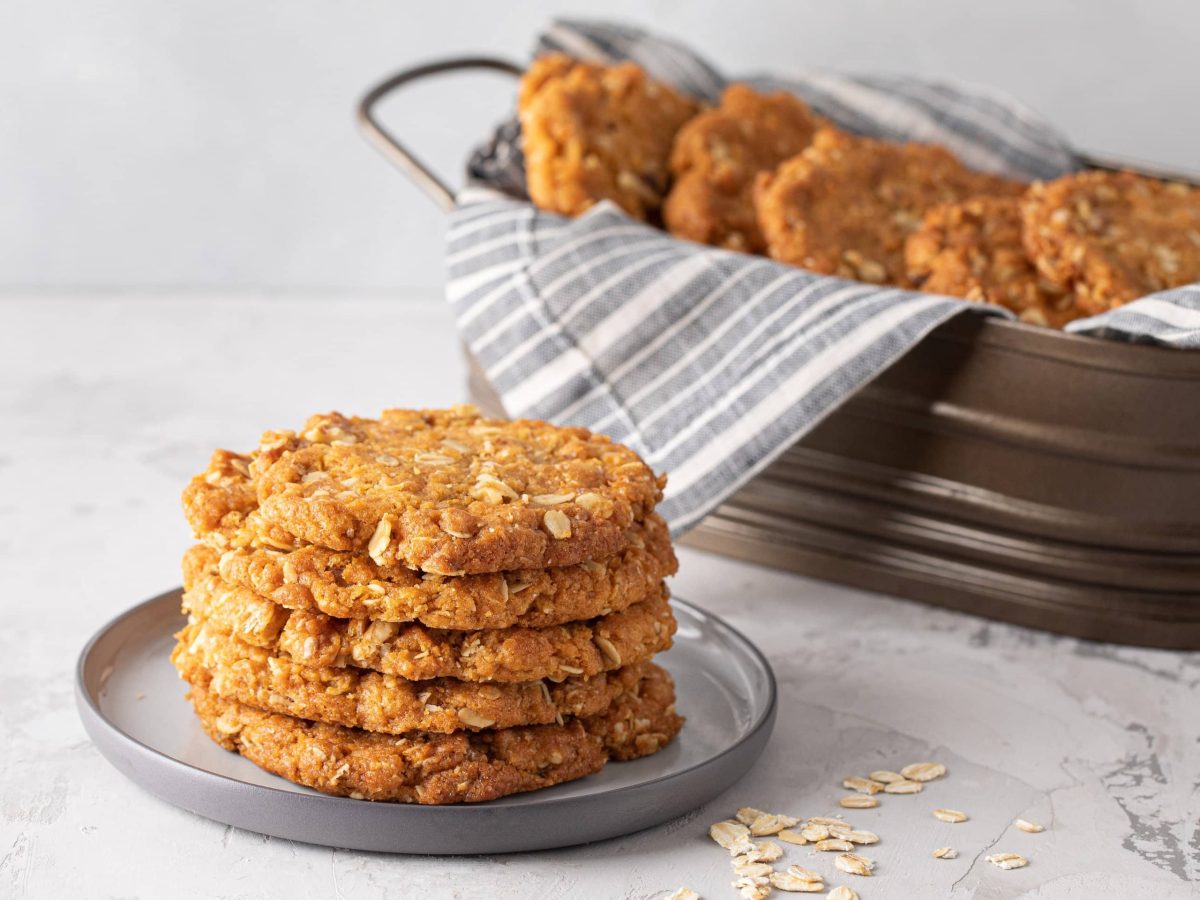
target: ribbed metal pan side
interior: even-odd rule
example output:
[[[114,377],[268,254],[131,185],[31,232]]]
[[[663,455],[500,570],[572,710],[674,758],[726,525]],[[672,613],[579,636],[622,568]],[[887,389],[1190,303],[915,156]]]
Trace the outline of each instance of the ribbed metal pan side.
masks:
[[[1134,598],[1106,595],[1089,587],[1084,590],[915,552],[887,543],[862,539],[833,530],[810,527],[803,541],[795,534],[783,536],[773,521],[749,521],[724,507],[683,538],[685,545],[822,579],[928,603],[1007,622],[1081,638],[1172,649],[1200,649],[1200,618],[1194,612],[1196,595],[1176,595],[1177,605],[1159,616],[1139,607]]]
[[[1193,553],[1167,553],[1117,549],[1050,539],[963,521],[950,515],[935,515],[886,500],[859,497],[817,487],[783,485],[759,475],[728,501],[728,505],[769,516],[782,524],[794,522],[826,525],[937,553],[1053,579],[1094,585],[1100,589],[1119,588],[1141,591],[1195,591],[1200,583],[1200,555]]]

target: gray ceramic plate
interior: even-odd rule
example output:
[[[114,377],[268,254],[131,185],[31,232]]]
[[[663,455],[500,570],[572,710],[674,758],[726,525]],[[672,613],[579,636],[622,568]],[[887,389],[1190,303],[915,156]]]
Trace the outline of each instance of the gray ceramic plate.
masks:
[[[657,658],[674,674],[679,710],[689,719],[680,737],[664,750],[643,760],[610,764],[600,773],[569,784],[480,804],[436,807],[367,802],[327,796],[292,784],[215,745],[203,733],[183,695],[185,689],[168,660],[173,633],[183,625],[178,589],[140,604],[103,627],[85,647],[78,662],[76,692],[82,722],[95,744],[117,769],[159,798],[225,824],[293,840],[360,850],[414,853],[473,854],[536,850],[600,840],[653,826],[701,805],[735,783],[760,756],[774,725],[777,688],[768,662],[746,638],[719,619],[679,600],[673,602],[679,626],[673,649]]]

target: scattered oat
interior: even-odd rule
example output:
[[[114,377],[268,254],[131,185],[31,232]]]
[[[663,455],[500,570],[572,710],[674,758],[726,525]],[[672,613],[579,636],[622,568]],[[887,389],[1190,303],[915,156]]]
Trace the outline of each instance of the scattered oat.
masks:
[[[747,838],[750,833],[749,828],[738,822],[728,820],[713,824],[709,830],[710,837],[721,846],[727,849],[740,839]]]
[[[872,875],[875,863],[871,860],[854,853],[844,853],[835,858],[834,863],[835,867],[844,872],[865,877]]]
[[[838,818],[821,817],[810,817],[805,821],[809,824],[815,824],[829,826],[836,826],[849,827],[849,824],[844,819]]]
[[[879,842],[879,837],[875,833],[864,830],[856,830],[836,828],[831,828],[831,833],[834,837],[850,841],[856,844],[874,844]]]
[[[800,832],[801,836],[808,841],[813,842],[824,840],[830,836],[829,826],[822,824],[809,822]]]
[[[855,794],[844,797],[839,800],[839,805],[844,808],[855,809],[865,809],[878,807],[880,804],[878,799],[874,796],[860,795]]]
[[[1045,830],[1043,826],[1023,819],[1017,818],[1014,823],[1015,827],[1024,832],[1031,833],[1040,833]]]
[[[1028,860],[1019,854],[1009,853],[998,853],[986,857],[987,861],[1000,868],[1007,870],[1019,868],[1028,865]]]
[[[960,811],[951,809],[938,808],[933,810],[933,816],[941,821],[949,823],[960,823],[965,821],[969,818],[966,814]]]
[[[737,810],[735,817],[737,821],[747,826],[752,825],[756,818],[767,815],[764,811],[749,807],[742,807]]]
[[[748,838],[739,838],[727,848],[731,857],[737,858],[751,855],[756,852],[756,844]]]
[[[773,867],[767,863],[757,862],[744,862],[733,866],[734,873],[741,876],[756,877],[765,877],[770,875],[773,871]]]
[[[884,788],[885,792],[891,794],[914,794],[923,791],[923,783],[912,780],[901,780],[903,781],[894,782],[887,784]]]
[[[878,770],[871,772],[868,776],[871,780],[885,784],[906,780],[902,774],[888,770]]]
[[[854,850],[854,845],[845,839],[833,838],[823,840],[819,841],[814,844],[814,849],[821,852],[845,852]]]
[[[756,885],[761,886],[770,884],[768,876],[741,876],[733,883],[735,887],[750,885]]]
[[[850,887],[843,885],[834,888],[828,895],[828,900],[859,900],[859,895]]]
[[[768,863],[776,861],[782,857],[784,851],[779,845],[772,842],[763,842],[756,844],[748,842],[750,846],[745,852],[736,856],[733,861],[735,866],[746,863]]]
[[[757,843],[755,852],[759,861],[766,862],[773,862],[782,858],[783,853],[783,849],[779,844],[768,841]]]
[[[742,876],[731,884],[745,900],[766,900],[771,890],[768,877],[763,876]]]
[[[857,776],[853,776],[843,779],[842,786],[847,789],[853,790],[860,793],[867,794],[874,794],[879,792],[884,789],[884,783],[867,778],[862,778]]]
[[[932,856],[937,859],[956,859],[958,855],[958,851],[951,847],[940,847],[933,851]]]
[[[805,881],[822,881],[824,876],[813,870],[797,865],[790,865],[787,871],[790,874]]]
[[[799,819],[787,816],[771,814],[765,814],[755,819],[750,826],[750,833],[755,836],[763,836],[776,834],[781,830],[798,824]]]
[[[781,840],[787,843],[797,845],[804,845],[808,843],[808,839],[804,836],[802,832],[798,832],[788,829],[784,829],[777,833],[776,837]]]
[[[906,766],[900,771],[904,778],[918,782],[927,782],[944,776],[947,770],[943,764],[931,762],[921,762]]]
[[[665,900],[701,900],[700,894],[690,888],[686,887],[681,887],[668,897]]]
[[[819,873],[794,865],[785,872],[773,872],[769,877],[771,884],[783,892],[820,893],[824,888],[823,878]]]

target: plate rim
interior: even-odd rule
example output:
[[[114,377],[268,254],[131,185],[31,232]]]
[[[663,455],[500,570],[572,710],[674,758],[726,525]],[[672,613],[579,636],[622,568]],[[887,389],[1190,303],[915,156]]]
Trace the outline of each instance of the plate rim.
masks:
[[[312,789],[303,792],[275,786],[258,784],[209,770],[170,755],[134,737],[103,712],[86,684],[85,670],[96,645],[123,622],[150,607],[182,593],[181,585],[146,599],[115,615],[99,627],[86,642],[78,655],[75,667],[75,690],[77,705],[90,740],[95,745],[86,719],[105,729],[128,748],[141,755],[149,755],[157,765],[182,768],[218,785],[221,789],[257,791],[262,790],[286,799],[281,802],[297,802],[344,810],[363,801],[321,793]],[[756,739],[763,729],[773,727],[778,699],[778,684],[773,668],[762,650],[742,632],[723,618],[681,598],[672,596],[670,602],[683,608],[694,616],[714,622],[734,637],[766,676],[768,692],[760,713],[739,738],[715,754],[680,770],[660,775],[649,780],[614,788],[594,795],[554,797],[539,801],[538,808],[547,809],[563,804],[575,804],[598,797],[620,797],[628,792],[639,791],[687,776],[718,761]],[[426,810],[430,815],[465,816],[482,809],[504,809],[493,805],[494,800],[472,803],[437,804],[371,803],[368,809]],[[102,748],[98,747],[107,762],[114,764]],[[142,782],[130,778],[144,788]]]

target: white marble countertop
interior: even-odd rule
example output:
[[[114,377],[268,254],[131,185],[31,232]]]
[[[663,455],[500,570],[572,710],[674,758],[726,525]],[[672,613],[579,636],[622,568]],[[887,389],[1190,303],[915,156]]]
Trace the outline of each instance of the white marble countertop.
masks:
[[[232,829],[159,802],[123,778],[92,748],[76,716],[72,692],[75,657],[89,634],[120,610],[178,583],[178,558],[190,539],[178,507],[178,492],[215,446],[250,447],[263,427],[294,425],[310,412],[332,408],[369,415],[386,406],[443,405],[463,397],[463,373],[448,313],[439,302],[391,297],[148,295],[12,296],[0,300],[0,407],[8,424],[0,444],[0,733],[0,895],[7,897],[271,897],[650,898],[688,884],[707,898],[733,897],[727,855],[705,837],[707,826],[743,804],[812,816],[835,812],[842,777],[928,758],[946,762],[951,774],[916,797],[891,797],[878,809],[851,813],[850,820],[883,836],[867,853],[879,862],[876,877],[851,879],[805,848],[789,848],[788,858],[853,884],[864,900],[891,898],[1194,898],[1200,874],[1200,656],[1078,642],[685,551],[674,592],[724,616],[760,644],[775,666],[782,692],[776,733],[758,766],[716,803],[657,829],[581,848],[488,858],[412,858],[306,846]],[[1031,861],[1025,869],[1001,872],[982,857],[1001,850],[1022,853]],[[928,815],[934,805],[967,810],[971,821],[950,827]],[[1018,815],[1045,824],[1043,834],[1023,834],[1009,825]],[[932,860],[932,849],[955,845],[957,860]]]

